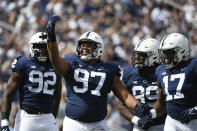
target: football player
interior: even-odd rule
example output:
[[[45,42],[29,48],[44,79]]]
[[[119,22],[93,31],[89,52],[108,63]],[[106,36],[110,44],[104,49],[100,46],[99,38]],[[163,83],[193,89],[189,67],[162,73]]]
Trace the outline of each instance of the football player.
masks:
[[[58,131],[58,127],[56,123],[55,117],[56,117],[58,111],[61,93],[61,78],[54,69],[51,64],[49,58],[47,48],[47,37],[46,33],[42,32],[38,32],[32,36],[29,42],[30,50],[30,57],[21,56],[14,60],[12,64],[12,73],[9,79],[8,84],[3,96],[2,105],[2,116],[1,127],[2,125],[1,131],[9,131],[8,124],[8,120],[11,107],[11,101],[13,97],[18,90],[20,97],[20,109],[17,113],[16,117],[14,130],[17,131]]]
[[[160,55],[162,63],[156,70],[157,81],[158,79],[159,92],[158,99],[154,108],[156,110],[155,115],[156,117],[162,114],[163,109],[160,107],[166,103],[167,116],[165,122],[164,131],[195,131],[197,126],[197,98],[197,87],[196,89],[197,81],[197,58],[190,58],[190,53],[188,39],[183,35],[179,33],[171,33],[163,38],[160,45]]]
[[[159,52],[158,54],[159,44],[160,44],[158,40],[151,38],[145,38],[147,39],[143,39],[135,46],[134,50],[134,54],[132,58],[132,62],[133,66],[127,66],[123,71],[122,80],[123,82],[127,87],[130,93],[142,102],[148,104],[152,108],[157,99],[157,95],[158,91],[157,84],[156,86],[157,80],[155,74],[156,67],[159,65]],[[149,128],[150,131],[162,131],[163,129],[165,119],[166,115],[165,114],[161,117],[151,120],[151,118],[145,117],[143,117],[143,114],[139,114],[138,112],[132,112],[132,114],[131,115],[129,111],[125,111],[128,110],[122,106],[120,106],[119,111],[121,115],[134,124],[133,131],[138,131]],[[141,120],[142,118],[143,123],[139,123],[140,118]],[[151,128],[148,127],[151,126]]]
[[[150,109],[147,105],[140,102],[131,95],[123,86],[120,80],[120,71],[119,66],[113,63],[104,62],[100,60],[104,50],[104,45],[103,40],[97,33],[93,32],[87,32],[81,35],[81,36],[77,42],[76,54],[66,55],[63,58],[59,56],[59,52],[56,40],[55,31],[55,22],[61,18],[58,16],[52,16],[49,20],[46,28],[48,36],[48,49],[50,58],[56,70],[64,76],[67,89],[67,100],[65,112],[66,114],[63,124],[63,131],[89,131],[96,130],[101,131],[106,131],[107,129],[105,120],[104,120],[107,113],[107,104],[108,94],[112,90],[115,95],[130,109],[135,109],[140,112],[145,113],[149,112]]]

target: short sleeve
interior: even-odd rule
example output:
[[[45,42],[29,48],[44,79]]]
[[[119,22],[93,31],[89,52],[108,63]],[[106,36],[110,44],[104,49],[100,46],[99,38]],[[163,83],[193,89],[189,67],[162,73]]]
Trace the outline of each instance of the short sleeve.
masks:
[[[130,71],[129,72],[129,67],[126,67],[123,71],[122,77],[122,81],[126,86],[127,84],[127,82],[129,77]]]
[[[24,64],[25,66],[24,62],[25,63],[23,59],[23,57],[19,57],[15,59],[14,59],[11,66],[12,70],[12,72],[18,72],[19,74],[23,74],[22,73],[24,70]]]

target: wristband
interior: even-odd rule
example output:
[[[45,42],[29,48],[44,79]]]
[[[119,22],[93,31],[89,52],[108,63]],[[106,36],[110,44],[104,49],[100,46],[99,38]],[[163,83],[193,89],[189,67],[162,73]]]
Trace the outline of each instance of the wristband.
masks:
[[[7,119],[3,119],[2,121],[1,119],[1,127],[6,126],[8,126],[9,123]]]
[[[194,110],[197,110],[197,106],[196,107],[195,105]]]
[[[131,120],[132,123],[136,125],[138,125],[138,120],[139,122],[140,118],[136,116],[134,116]]]
[[[155,109],[151,109],[150,111],[151,117],[152,119],[156,118],[156,110]]]

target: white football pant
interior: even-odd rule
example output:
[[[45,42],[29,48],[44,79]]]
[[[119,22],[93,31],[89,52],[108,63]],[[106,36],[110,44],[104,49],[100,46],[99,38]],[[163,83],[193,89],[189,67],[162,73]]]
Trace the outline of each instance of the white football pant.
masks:
[[[27,113],[23,110],[19,110],[17,113],[15,121],[14,131],[58,131],[58,128],[57,123],[53,115],[51,114],[53,113],[47,114],[43,114],[39,115],[35,114],[29,114]]]
[[[63,124],[63,131],[107,131],[107,128],[106,121],[104,120],[98,122],[92,123],[85,123],[71,119],[65,116]]]
[[[180,122],[172,118],[168,115],[167,115],[164,128],[164,131],[197,131],[197,119],[191,121],[187,124],[183,124]]]

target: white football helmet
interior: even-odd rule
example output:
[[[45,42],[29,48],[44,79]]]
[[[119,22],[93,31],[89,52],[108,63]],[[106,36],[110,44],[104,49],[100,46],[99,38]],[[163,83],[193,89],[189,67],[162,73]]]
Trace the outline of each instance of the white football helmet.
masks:
[[[82,34],[77,42],[77,46],[76,53],[82,60],[87,61],[94,59],[99,59],[101,55],[102,56],[103,55],[104,47],[103,39],[98,34],[94,32],[87,32],[83,34]],[[84,55],[80,53],[81,49],[81,44],[86,43],[86,42],[90,42],[92,45],[93,52],[91,54],[85,55]]]
[[[47,34],[44,32],[39,32],[35,34],[34,34],[31,38],[29,42],[30,52],[30,56],[35,58],[39,61],[42,62],[46,62],[49,58],[47,48]]]
[[[147,39],[142,39],[135,47],[134,49],[133,64],[135,68],[137,68],[141,69],[143,67],[149,67],[154,66],[158,64],[159,64],[159,55],[158,51],[160,42],[157,40],[153,38],[145,38]],[[139,55],[143,56],[143,62],[142,62],[140,57],[138,57]]]
[[[183,35],[179,33],[172,33],[168,35],[167,35],[162,39],[159,50],[160,52],[161,60],[163,64],[164,64],[167,69],[170,69],[174,67],[179,63],[185,59],[183,58],[187,58],[186,57],[190,56],[190,53],[188,39]]]

